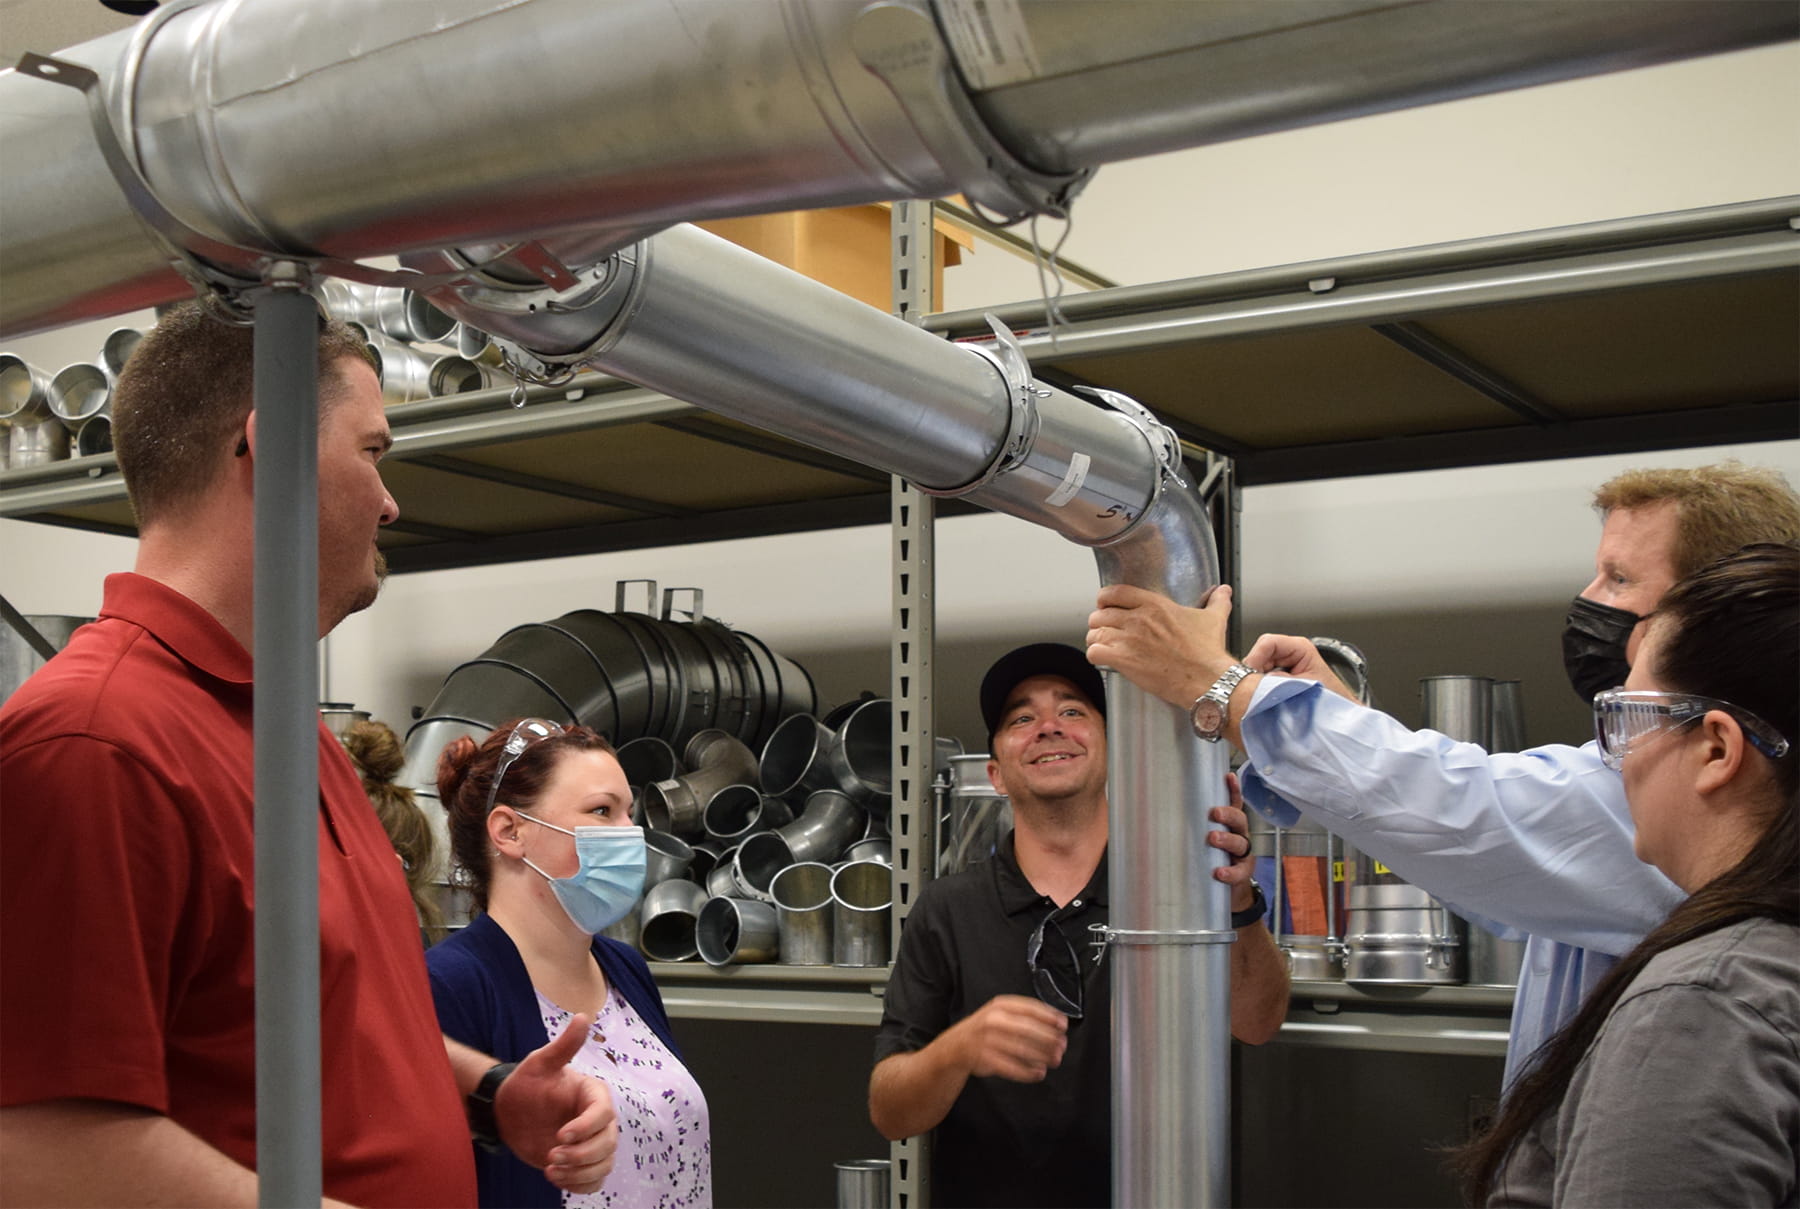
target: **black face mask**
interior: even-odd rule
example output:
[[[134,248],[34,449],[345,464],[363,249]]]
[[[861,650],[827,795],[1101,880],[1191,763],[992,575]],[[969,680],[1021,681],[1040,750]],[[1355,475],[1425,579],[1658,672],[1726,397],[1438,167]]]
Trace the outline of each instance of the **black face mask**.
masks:
[[[1641,616],[1577,596],[1572,602],[1566,617],[1562,639],[1565,670],[1574,689],[1586,704],[1598,693],[1624,684],[1630,669],[1626,656],[1627,644],[1637,624],[1651,614]]]

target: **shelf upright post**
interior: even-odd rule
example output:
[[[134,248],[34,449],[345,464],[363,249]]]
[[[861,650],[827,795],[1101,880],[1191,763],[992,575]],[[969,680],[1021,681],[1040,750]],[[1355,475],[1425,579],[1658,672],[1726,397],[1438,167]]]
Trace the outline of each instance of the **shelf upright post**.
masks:
[[[1188,464],[1198,470],[1199,492],[1206,506],[1218,551],[1221,583],[1230,584],[1239,595],[1228,623],[1226,641],[1228,650],[1243,653],[1241,593],[1241,543],[1242,491],[1234,459],[1211,450],[1203,450],[1199,456],[1187,455]]]
[[[937,809],[934,787],[935,739],[932,668],[935,624],[934,500],[897,475],[892,480],[893,602],[892,665],[893,741],[891,828],[894,866],[892,943],[896,954],[907,914],[936,869]],[[918,325],[931,310],[935,238],[932,202],[910,200],[893,202],[891,217],[894,311],[901,318]],[[890,1144],[890,1209],[926,1209],[929,1205],[929,1133]]]
[[[317,531],[318,313],[301,266],[281,261],[271,267],[255,299],[253,388],[257,439],[254,492],[254,926],[258,1199],[265,1209],[319,1203],[322,1197],[318,897],[318,536]]]

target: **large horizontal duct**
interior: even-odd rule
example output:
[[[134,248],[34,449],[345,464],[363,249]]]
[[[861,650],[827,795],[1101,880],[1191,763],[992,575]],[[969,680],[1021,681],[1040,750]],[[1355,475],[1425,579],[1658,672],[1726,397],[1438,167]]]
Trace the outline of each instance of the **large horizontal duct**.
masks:
[[[359,0],[176,1],[130,29],[59,53],[94,72],[125,171],[139,173],[169,242],[253,277],[258,255],[351,259],[453,245],[503,252],[512,241],[554,235],[583,262],[678,221],[959,192],[1006,216],[1061,210],[1092,168],[1104,162],[1277,129],[1800,36],[1792,6],[1760,0],[1467,0],[1192,3],[1187,0],[1074,0],[1026,5],[968,0],[452,0],[398,4]],[[126,199],[78,92],[25,71],[0,72],[1,336],[168,302],[189,289]]]

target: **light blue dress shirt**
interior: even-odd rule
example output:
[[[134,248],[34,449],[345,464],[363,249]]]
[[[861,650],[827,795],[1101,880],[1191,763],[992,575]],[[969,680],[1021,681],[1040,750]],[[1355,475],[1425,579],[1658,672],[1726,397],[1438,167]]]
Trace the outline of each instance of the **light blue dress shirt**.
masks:
[[[1249,762],[1241,771],[1245,802],[1280,826],[1306,815],[1462,914],[1506,938],[1527,938],[1511,1026],[1505,1078],[1508,1087],[1526,1060],[1568,1020],[1608,969],[1686,896],[1663,873],[1635,858],[1631,823],[1620,776],[1603,765],[1595,743],[1495,754],[1432,731],[1410,731],[1387,714],[1354,704],[1310,680],[1269,675],[1260,682],[1240,727]]]

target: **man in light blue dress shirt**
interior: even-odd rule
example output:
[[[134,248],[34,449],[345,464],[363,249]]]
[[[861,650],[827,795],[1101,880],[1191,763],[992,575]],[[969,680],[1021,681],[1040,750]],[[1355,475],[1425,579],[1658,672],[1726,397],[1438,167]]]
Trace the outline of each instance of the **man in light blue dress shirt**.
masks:
[[[1411,731],[1384,713],[1357,704],[1306,639],[1265,634],[1238,665],[1224,644],[1232,590],[1221,586],[1200,608],[1188,609],[1140,588],[1104,588],[1090,622],[1089,657],[1175,705],[1196,710],[1197,732],[1223,709],[1221,733],[1248,755],[1242,778],[1245,801],[1278,824],[1291,825],[1303,813],[1481,925],[1526,942],[1504,1076],[1508,1087],[1532,1054],[1562,1026],[1608,969],[1679,902],[1683,893],[1658,870],[1637,860],[1621,777],[1603,765],[1594,742],[1500,754],[1429,731]],[[1594,501],[1604,520],[1594,579],[1572,603],[1564,635],[1565,662],[1573,684],[1584,697],[1622,683],[1648,617],[1675,580],[1751,542],[1800,540],[1800,500],[1779,473],[1727,463],[1692,470],[1631,470],[1599,488]]]

